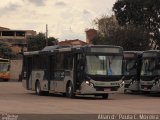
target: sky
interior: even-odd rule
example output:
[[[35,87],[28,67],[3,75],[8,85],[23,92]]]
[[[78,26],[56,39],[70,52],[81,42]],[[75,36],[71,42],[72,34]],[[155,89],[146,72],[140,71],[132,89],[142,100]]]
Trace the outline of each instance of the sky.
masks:
[[[54,37],[59,39],[60,41],[68,39],[76,39],[85,40],[85,29],[92,28],[96,28],[96,26],[93,21],[95,19],[99,18],[104,15],[109,15],[113,14],[112,10],[113,4],[114,4],[116,0],[5,0],[0,2],[0,26],[2,27],[6,27],[11,29],[30,30],[34,30],[38,32],[43,32],[44,34],[46,28],[46,24],[48,24],[48,33],[50,37]]]

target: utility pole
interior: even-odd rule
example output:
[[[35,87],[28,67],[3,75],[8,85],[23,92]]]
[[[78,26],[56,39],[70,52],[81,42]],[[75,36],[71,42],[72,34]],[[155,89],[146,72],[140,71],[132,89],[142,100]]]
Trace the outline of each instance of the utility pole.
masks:
[[[48,46],[48,25],[46,23],[46,46]]]

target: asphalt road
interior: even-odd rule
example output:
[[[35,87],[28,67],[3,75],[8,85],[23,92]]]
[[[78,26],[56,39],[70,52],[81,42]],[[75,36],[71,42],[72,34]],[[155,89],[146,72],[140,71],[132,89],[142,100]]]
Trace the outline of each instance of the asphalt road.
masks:
[[[127,113],[131,114],[136,113],[152,113],[156,114],[160,113],[160,95],[154,94],[150,95],[132,94],[112,94],[110,95],[108,100],[106,100],[99,98],[95,98],[91,96],[83,97],[83,96],[75,98],[76,99],[71,99],[63,97],[60,95],[55,95],[51,94],[48,96],[36,96],[34,92],[32,91],[28,91],[23,88],[21,83],[13,82],[0,82],[0,113],[4,113],[23,114],[89,114],[116,113],[118,114],[123,113]]]

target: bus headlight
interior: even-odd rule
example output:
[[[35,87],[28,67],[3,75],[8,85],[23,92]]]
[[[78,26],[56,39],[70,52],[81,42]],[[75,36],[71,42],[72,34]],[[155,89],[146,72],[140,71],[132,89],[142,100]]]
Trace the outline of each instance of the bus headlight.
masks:
[[[92,87],[94,87],[94,84],[89,81],[85,81],[86,84]]]
[[[122,81],[123,84],[125,84],[125,81]]]
[[[120,87],[123,87],[125,83],[123,80],[120,84]]]
[[[89,85],[90,82],[89,81],[85,81],[85,83]]]

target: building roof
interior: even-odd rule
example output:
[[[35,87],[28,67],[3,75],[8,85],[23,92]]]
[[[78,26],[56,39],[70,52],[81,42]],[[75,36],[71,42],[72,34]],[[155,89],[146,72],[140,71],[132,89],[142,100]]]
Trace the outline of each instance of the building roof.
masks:
[[[11,30],[9,28],[1,27],[0,26],[0,30]]]
[[[74,39],[76,40],[67,40],[59,42],[58,45],[72,45],[70,46],[79,45],[87,45],[87,43],[78,39]]]
[[[33,30],[24,30],[12,29],[7,28],[3,27],[0,26],[0,31],[10,31],[23,32],[37,32]]]

